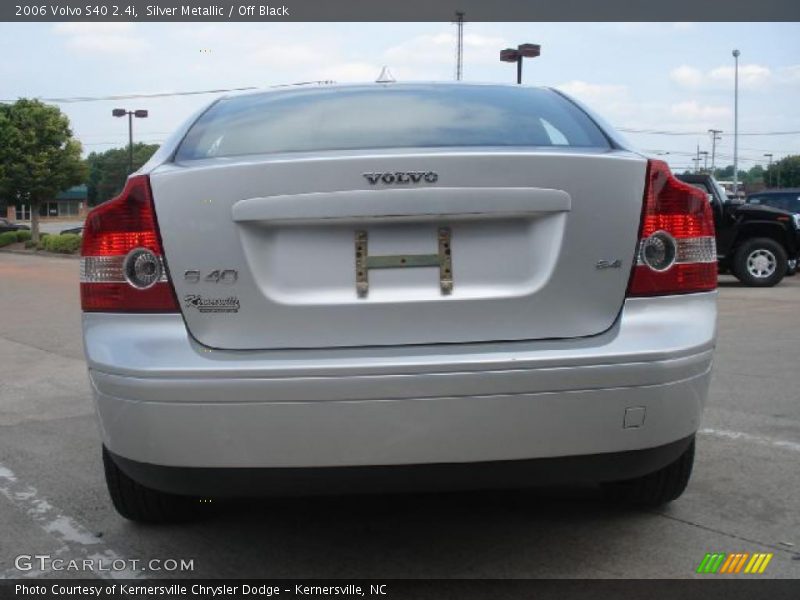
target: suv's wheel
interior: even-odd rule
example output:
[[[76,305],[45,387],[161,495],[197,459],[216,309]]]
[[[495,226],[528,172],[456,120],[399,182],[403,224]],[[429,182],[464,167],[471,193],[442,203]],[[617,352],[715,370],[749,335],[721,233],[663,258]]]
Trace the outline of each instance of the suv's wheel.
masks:
[[[748,286],[769,287],[778,284],[783,278],[786,273],[788,260],[786,251],[778,242],[769,238],[756,238],[745,241],[736,251],[733,263],[733,273],[743,283]]]
[[[107,487],[115,508],[120,515],[132,521],[146,523],[164,523],[184,521],[196,517],[200,508],[198,499],[189,497],[169,494],[143,486],[126,475],[116,464],[107,449],[103,445],[103,460]]]
[[[609,498],[622,503],[653,507],[667,503],[676,499],[685,491],[691,475],[694,459],[695,442],[693,438],[690,445],[679,458],[672,463],[653,473],[626,481],[607,483],[603,485],[604,490]]]
[[[788,260],[787,264],[787,268],[786,275],[791,276],[795,275],[797,270],[797,258],[793,258]]]

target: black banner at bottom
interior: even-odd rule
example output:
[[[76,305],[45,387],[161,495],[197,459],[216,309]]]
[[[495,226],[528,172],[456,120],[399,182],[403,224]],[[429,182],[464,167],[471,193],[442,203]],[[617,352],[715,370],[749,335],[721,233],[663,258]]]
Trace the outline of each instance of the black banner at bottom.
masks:
[[[609,600],[660,600],[672,599],[735,600],[744,599],[795,600],[800,597],[800,580],[713,579],[669,580],[462,580],[287,580],[241,579],[217,580],[89,580],[40,578],[0,581],[0,599],[84,599],[88,598],[160,600],[239,599],[281,598],[294,600],[305,598],[319,600],[357,600],[363,598],[374,600],[460,600],[464,599]]]

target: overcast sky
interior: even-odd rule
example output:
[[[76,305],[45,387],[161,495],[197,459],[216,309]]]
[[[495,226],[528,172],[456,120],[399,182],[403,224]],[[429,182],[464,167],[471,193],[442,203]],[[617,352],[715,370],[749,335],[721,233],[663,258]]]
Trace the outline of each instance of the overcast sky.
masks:
[[[691,135],[624,134],[639,148],[651,153],[662,152],[674,168],[686,169],[696,148],[711,151],[708,128],[722,129],[725,133],[718,145],[718,164],[732,164],[733,100],[733,48],[740,49],[740,133],[800,132],[800,23],[624,23],[466,23],[465,30],[464,80],[471,81],[509,82],[515,77],[514,65],[498,62],[499,49],[525,42],[542,44],[542,56],[526,63],[524,83],[557,87],[582,99],[618,128],[687,132]],[[246,23],[195,24],[103,23],[22,24],[1,23],[0,34],[0,101],[26,97],[54,98],[187,91],[269,85],[321,79],[343,82],[375,80],[382,65],[388,65],[398,81],[454,79],[455,68],[455,26],[447,23]],[[61,103],[87,153],[127,144],[127,123],[110,115],[113,107],[150,110],[150,118],[135,122],[135,140],[159,143],[187,116],[214,98],[214,94],[156,99]],[[800,135],[740,136],[741,168],[765,161],[763,153],[800,154]]]

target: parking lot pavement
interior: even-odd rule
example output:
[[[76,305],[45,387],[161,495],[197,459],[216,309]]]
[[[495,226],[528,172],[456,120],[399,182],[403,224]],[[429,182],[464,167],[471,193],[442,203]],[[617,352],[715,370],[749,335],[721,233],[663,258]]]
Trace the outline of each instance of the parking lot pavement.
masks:
[[[64,230],[78,227],[83,225],[83,220],[79,219],[69,220],[60,220],[50,221],[46,220],[40,221],[40,233],[59,233]],[[19,222],[30,227],[31,225],[30,221],[21,221]]]
[[[719,344],[710,398],[698,442],[696,470],[686,495],[660,511],[620,509],[600,502],[595,489],[570,488],[484,493],[249,501],[223,505],[217,515],[201,523],[151,528],[127,523],[113,512],[103,484],[99,441],[81,351],[76,261],[0,253],[0,577],[18,577],[13,560],[20,554],[52,554],[64,558],[193,559],[192,573],[139,573],[144,576],[243,577],[645,577],[691,577],[706,552],[771,552],[775,555],[763,577],[800,577],[800,480],[797,476],[800,456],[800,390],[796,373],[800,324],[800,275],[772,289],[746,289],[724,276],[720,290]],[[33,572],[34,576],[53,577],[55,572]]]

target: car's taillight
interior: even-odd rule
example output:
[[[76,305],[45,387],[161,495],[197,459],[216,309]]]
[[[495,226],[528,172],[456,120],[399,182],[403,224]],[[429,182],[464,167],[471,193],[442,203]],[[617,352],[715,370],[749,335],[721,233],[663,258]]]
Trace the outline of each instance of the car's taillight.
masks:
[[[85,222],[81,252],[80,284],[82,310],[92,312],[178,312],[178,306],[165,265],[148,176],[140,175],[129,178],[125,187],[119,196],[93,209],[88,215]]]
[[[717,263],[713,215],[707,196],[702,191],[676,179],[664,161],[650,160],[648,164],[643,210],[636,256],[628,291],[628,296],[646,296],[697,292],[717,289]]]

